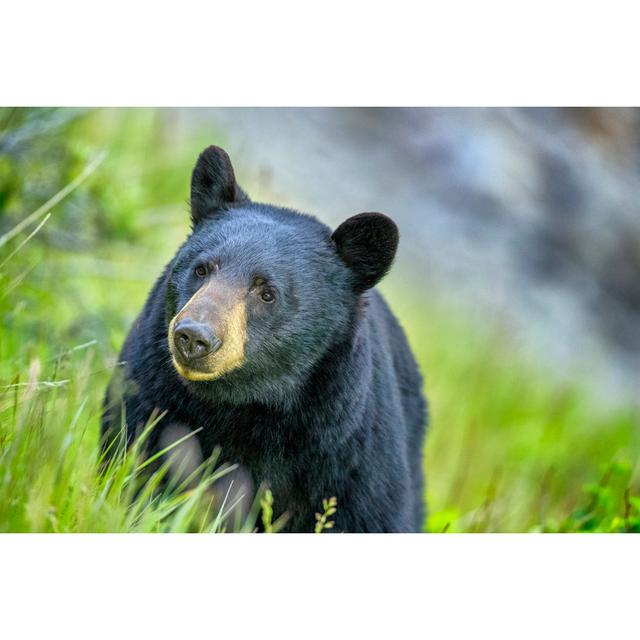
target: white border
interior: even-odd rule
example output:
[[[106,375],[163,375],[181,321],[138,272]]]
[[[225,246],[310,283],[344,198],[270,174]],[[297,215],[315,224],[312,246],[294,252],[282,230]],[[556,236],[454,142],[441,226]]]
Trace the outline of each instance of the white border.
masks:
[[[120,0],[101,2],[20,0],[3,6],[0,57],[2,61],[1,105],[191,106],[370,105],[639,105],[638,73],[637,3],[620,0],[576,2],[492,0],[450,0],[446,2],[331,0],[313,4],[292,0],[213,2],[183,0],[179,3]]]
[[[2,636],[8,638],[166,638],[225,637],[288,638],[508,638],[624,638],[637,628],[637,589],[633,588],[640,571],[640,537],[617,535],[322,535],[235,535],[6,535],[0,537]]]

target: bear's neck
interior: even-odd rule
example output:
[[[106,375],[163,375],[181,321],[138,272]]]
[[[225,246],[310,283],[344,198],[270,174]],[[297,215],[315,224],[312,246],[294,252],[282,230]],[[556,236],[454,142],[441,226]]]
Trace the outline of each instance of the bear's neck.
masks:
[[[205,427],[202,436],[208,450],[225,443],[225,450],[229,458],[264,472],[292,456],[298,458],[311,450],[317,455],[333,449],[367,427],[372,421],[377,402],[371,402],[372,380],[375,375],[374,354],[368,338],[368,324],[361,315],[349,336],[332,347],[311,371],[304,382],[294,389],[284,402],[221,402],[188,403],[183,409],[200,420],[193,422]]]

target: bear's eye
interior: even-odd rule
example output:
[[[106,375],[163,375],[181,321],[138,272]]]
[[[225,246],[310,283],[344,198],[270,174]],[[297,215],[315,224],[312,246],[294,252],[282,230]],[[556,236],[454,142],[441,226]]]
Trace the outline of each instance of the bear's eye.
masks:
[[[202,278],[206,277],[207,273],[207,269],[205,265],[199,265],[195,267],[194,272],[197,277]]]
[[[266,303],[272,303],[275,301],[275,297],[274,293],[270,290],[266,289],[268,290],[263,291],[260,295],[261,300]]]

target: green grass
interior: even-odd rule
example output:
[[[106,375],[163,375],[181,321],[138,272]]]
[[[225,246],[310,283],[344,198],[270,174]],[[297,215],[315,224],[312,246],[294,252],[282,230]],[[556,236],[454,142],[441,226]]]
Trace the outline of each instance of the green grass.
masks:
[[[402,319],[426,377],[426,387],[431,409],[431,423],[425,458],[430,512],[429,529],[433,531],[597,531],[640,530],[639,503],[628,500],[640,490],[640,421],[637,409],[629,407],[602,409],[579,381],[559,382],[554,374],[532,364],[509,340],[508,333],[495,323],[484,328],[473,325],[467,314],[446,307],[396,299],[391,286],[386,293]],[[606,495],[606,505],[594,505],[594,493],[601,499]]]
[[[0,238],[0,311],[0,531],[188,531],[251,530],[259,515],[271,527],[268,501],[256,502],[246,523],[230,522],[228,505],[210,491],[210,484],[225,470],[206,463],[200,483],[186,483],[157,492],[165,468],[149,474],[138,449],[123,451],[106,470],[99,467],[98,433],[102,397],[124,337],[158,274],[188,231],[187,199],[190,171],[198,152],[207,143],[225,144],[223,137],[210,134],[172,138],[171,113],[148,110],[105,110],[84,114],[61,127],[32,135],[23,151],[0,156]],[[393,275],[383,288],[407,332],[425,375],[432,417],[425,453],[430,531],[640,531],[639,415],[631,408],[602,409],[578,380],[560,383],[552,373],[530,363],[497,322],[484,319],[482,325],[465,311],[441,304],[433,290],[409,297],[397,288]],[[74,179],[104,151],[108,155],[94,172],[50,211],[43,211],[15,234],[12,230]],[[0,142],[18,125],[45,120],[46,113],[0,111]]]

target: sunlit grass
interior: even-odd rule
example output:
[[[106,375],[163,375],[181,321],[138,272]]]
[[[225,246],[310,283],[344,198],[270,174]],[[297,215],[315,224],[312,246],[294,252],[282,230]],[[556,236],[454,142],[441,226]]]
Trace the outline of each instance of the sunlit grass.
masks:
[[[632,407],[604,408],[579,380],[560,381],[555,373],[529,361],[513,344],[507,331],[495,321],[481,327],[474,325],[473,316],[447,305],[395,296],[392,285],[386,290],[407,331],[426,378],[426,388],[430,403],[431,419],[425,457],[430,513],[429,526],[432,531],[518,531],[572,529],[577,527],[571,516],[588,502],[588,485],[605,477],[612,464],[620,464],[629,469],[626,485],[616,489],[616,498],[610,503],[609,519],[598,523],[606,528],[624,509],[622,501],[625,488],[636,494],[640,491],[640,415]]]

